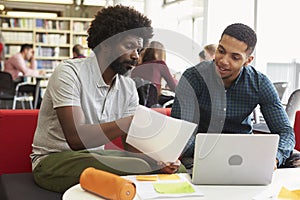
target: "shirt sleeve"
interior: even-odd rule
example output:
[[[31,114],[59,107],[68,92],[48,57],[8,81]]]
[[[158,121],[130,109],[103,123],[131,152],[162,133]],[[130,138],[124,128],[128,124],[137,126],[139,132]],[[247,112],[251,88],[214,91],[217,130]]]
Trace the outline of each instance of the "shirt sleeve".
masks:
[[[169,68],[165,65],[161,65],[162,75],[162,77],[166,80],[167,84],[172,91],[175,91],[175,88],[178,83],[178,81],[172,77],[171,72],[170,74]]]
[[[198,124],[199,123],[200,113],[198,103],[197,96],[195,92],[195,81],[198,79],[195,74],[191,71],[187,70],[183,74],[176,88],[175,95],[174,103],[173,103],[171,111],[171,117],[184,120]],[[197,132],[198,128],[197,127],[187,143],[183,151],[182,157],[193,157],[194,151],[195,136]]]
[[[47,86],[47,90],[49,90],[51,97],[52,95],[53,104],[53,108],[61,107],[66,106],[80,106],[80,82],[78,77],[78,73],[75,70],[75,69],[70,66],[69,67],[67,63],[62,62],[55,70],[51,77]]]
[[[21,55],[20,53],[18,56],[16,56],[12,61],[11,59],[11,64],[19,71],[25,76],[38,76],[38,71],[36,71],[34,67],[34,69],[31,69],[31,68],[27,66],[26,62]]]
[[[260,105],[261,111],[266,122],[271,132],[280,136],[278,150],[277,154],[277,158],[279,162],[279,166],[283,164],[287,158],[291,155],[295,145],[295,138],[293,129],[290,123],[287,115],[280,101],[279,97],[275,88],[270,80],[266,76],[262,76],[261,82],[260,99]]]
[[[175,118],[182,119],[188,121],[193,122],[198,124],[199,120],[199,109],[197,97],[195,90],[196,85],[192,82],[198,78],[193,75],[192,71],[186,71],[182,76],[177,86],[175,93],[175,97],[173,105],[172,104],[171,116]]]

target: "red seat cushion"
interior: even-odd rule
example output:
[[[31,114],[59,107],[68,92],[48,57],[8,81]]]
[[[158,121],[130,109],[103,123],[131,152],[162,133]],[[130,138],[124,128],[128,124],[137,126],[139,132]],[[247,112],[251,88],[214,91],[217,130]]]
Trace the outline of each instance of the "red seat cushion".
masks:
[[[299,151],[300,151],[300,110],[296,112],[294,126],[295,138],[296,142],[295,149]]]
[[[29,156],[32,151],[32,144],[33,138],[37,123],[37,119],[39,110],[0,110],[0,142],[1,140],[0,149],[0,174],[7,173],[12,173],[31,172],[31,162]]]

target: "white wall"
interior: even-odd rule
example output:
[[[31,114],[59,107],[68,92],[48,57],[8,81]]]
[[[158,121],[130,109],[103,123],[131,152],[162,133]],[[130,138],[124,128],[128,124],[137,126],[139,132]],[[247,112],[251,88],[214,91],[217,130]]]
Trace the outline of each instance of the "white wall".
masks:
[[[257,48],[257,62],[261,67],[262,71],[266,71],[267,63],[276,63],[274,62],[283,63],[291,63],[295,61],[300,62],[300,52],[299,48],[300,42],[300,29],[298,28],[299,24],[300,14],[299,10],[300,6],[300,0],[290,0],[286,1],[274,0],[264,0],[262,1],[258,1],[258,27],[257,31],[258,37],[259,42]]]
[[[223,31],[227,26],[233,23],[237,23],[238,22],[246,24],[253,28],[254,28],[254,0],[208,0],[207,23],[207,43],[218,43],[218,42]]]

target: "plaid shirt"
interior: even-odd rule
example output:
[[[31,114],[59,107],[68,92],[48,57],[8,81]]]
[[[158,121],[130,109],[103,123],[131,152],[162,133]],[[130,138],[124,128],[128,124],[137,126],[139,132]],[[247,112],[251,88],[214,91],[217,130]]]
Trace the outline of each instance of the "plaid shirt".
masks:
[[[176,89],[176,94],[174,103],[172,106],[171,116],[177,118],[193,122],[198,124],[198,129],[191,138],[187,145],[183,156],[193,156],[194,146],[195,134],[207,132],[214,133],[243,133],[248,134],[252,133],[251,113],[258,104],[271,133],[279,134],[280,138],[277,156],[280,165],[289,157],[295,145],[295,140],[294,133],[276,90],[271,81],[263,74],[259,72],[252,66],[242,67],[240,74],[230,88],[224,89],[223,80],[215,73],[215,64],[212,60],[211,62],[202,62],[195,66],[187,69],[183,74]]]

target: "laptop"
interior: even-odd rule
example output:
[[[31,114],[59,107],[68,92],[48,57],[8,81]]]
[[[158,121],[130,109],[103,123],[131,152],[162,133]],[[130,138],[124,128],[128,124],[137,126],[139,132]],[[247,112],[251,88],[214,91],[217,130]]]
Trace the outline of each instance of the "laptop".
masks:
[[[275,134],[229,134],[197,133],[195,143],[194,164],[192,174],[192,184],[205,184],[228,185],[266,185],[271,183],[273,173],[276,160],[276,156],[279,139],[279,135]]]

